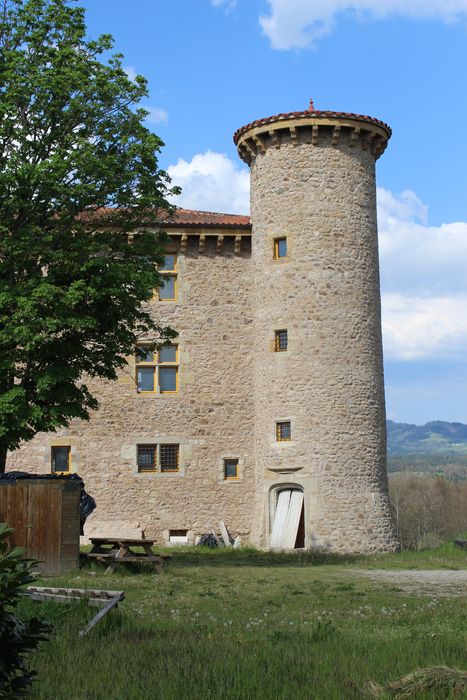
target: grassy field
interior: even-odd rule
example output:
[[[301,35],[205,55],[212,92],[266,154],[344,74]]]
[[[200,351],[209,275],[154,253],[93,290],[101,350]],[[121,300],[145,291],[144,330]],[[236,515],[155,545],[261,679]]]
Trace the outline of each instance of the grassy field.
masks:
[[[467,629],[465,598],[439,595],[422,596],[405,592],[399,586],[361,577],[360,569],[466,569],[466,553],[449,545],[429,552],[341,559],[304,555],[282,555],[240,550],[233,551],[177,550],[165,573],[160,575],[130,568],[106,578],[98,564],[83,569],[65,579],[47,581],[51,585],[125,590],[126,601],[83,639],[77,633],[93,613],[87,606],[23,602],[22,614],[40,614],[55,623],[55,636],[32,657],[39,676],[32,697],[38,700],[198,700],[309,699],[327,700],[363,697],[361,689],[368,678],[383,684],[419,667],[435,665],[466,667]],[[418,698],[449,698],[444,692],[417,696]]]

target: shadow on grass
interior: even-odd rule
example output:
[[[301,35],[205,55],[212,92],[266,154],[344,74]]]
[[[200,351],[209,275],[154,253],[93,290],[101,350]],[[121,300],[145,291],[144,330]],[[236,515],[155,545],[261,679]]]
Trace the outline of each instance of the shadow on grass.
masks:
[[[193,547],[153,548],[157,552],[170,554],[172,558],[163,565],[165,570],[194,566],[213,567],[289,567],[339,566],[390,569],[410,568],[419,569],[445,568],[450,569],[463,569],[467,567],[465,552],[457,547],[450,541],[438,547],[419,551],[404,551],[396,553],[356,554],[343,554],[312,550],[299,550],[284,552],[261,551],[251,548],[228,549],[224,548]],[[127,575],[155,573],[152,565],[139,562],[133,564],[120,564],[117,570],[118,574]],[[97,574],[103,574],[108,564],[86,560],[85,548],[81,555],[81,568]]]
[[[193,547],[189,548],[178,547],[161,549],[155,548],[158,552],[171,555],[172,559],[165,562],[164,568],[200,566],[214,567],[221,566],[240,567],[244,566],[255,567],[297,567],[354,564],[359,562],[364,558],[360,555],[341,554],[299,550],[288,552],[265,552],[251,548],[230,549],[222,548]],[[155,571],[151,565],[140,562],[133,564],[119,564],[118,573],[128,572],[135,573],[151,573]],[[102,564],[86,559],[86,554],[82,552],[80,560],[81,568],[98,572],[104,572],[107,564]]]

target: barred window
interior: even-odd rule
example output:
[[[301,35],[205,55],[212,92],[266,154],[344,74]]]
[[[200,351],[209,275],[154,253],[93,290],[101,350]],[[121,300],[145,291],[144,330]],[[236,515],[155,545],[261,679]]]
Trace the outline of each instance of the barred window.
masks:
[[[142,473],[147,472],[162,473],[179,471],[179,444],[137,444],[137,464],[138,472]]]
[[[276,441],[291,441],[291,422],[287,421],[276,422]]]
[[[160,466],[161,472],[173,472],[178,471],[179,467],[179,444],[160,444]]]
[[[282,352],[287,351],[288,347],[288,330],[276,330],[275,335],[274,350],[277,352]]]
[[[137,446],[137,460],[138,472],[151,472],[156,471],[157,461],[157,445],[151,444],[141,444]]]

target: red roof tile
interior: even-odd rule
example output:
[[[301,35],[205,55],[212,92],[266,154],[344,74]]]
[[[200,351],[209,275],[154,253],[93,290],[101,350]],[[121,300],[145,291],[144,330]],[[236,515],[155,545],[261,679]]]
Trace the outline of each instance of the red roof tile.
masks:
[[[177,208],[171,213],[164,209],[159,209],[153,213],[149,213],[145,219],[145,224],[148,225],[154,224],[166,228],[172,227],[233,228],[242,228],[251,229],[251,222],[249,216],[191,210],[181,208]],[[111,219],[112,214],[118,210],[109,208],[102,208],[94,210],[88,210],[80,214],[78,218],[82,220],[99,221],[103,221],[107,218]]]
[[[391,128],[384,122],[370,116],[351,113],[328,111],[322,111],[311,109],[307,109],[309,110],[287,113],[282,113],[254,121],[238,129],[233,136],[234,143],[237,144],[241,135],[252,128],[266,124],[284,120],[308,118],[313,119],[325,118],[348,119],[367,122],[378,126],[384,129],[390,138],[392,132]]]
[[[172,216],[165,211],[161,209],[160,216],[156,216],[155,223],[167,226],[185,226],[220,227],[251,228],[250,216],[210,212],[177,208]]]

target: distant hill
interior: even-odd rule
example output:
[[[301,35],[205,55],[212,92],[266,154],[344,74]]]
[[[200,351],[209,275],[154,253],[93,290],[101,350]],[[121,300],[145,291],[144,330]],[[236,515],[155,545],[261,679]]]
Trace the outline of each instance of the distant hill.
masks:
[[[467,425],[461,423],[441,421],[431,421],[422,426],[404,423],[399,423],[389,420],[387,421],[388,455],[420,454],[427,455],[447,454],[456,455],[467,455]]]

